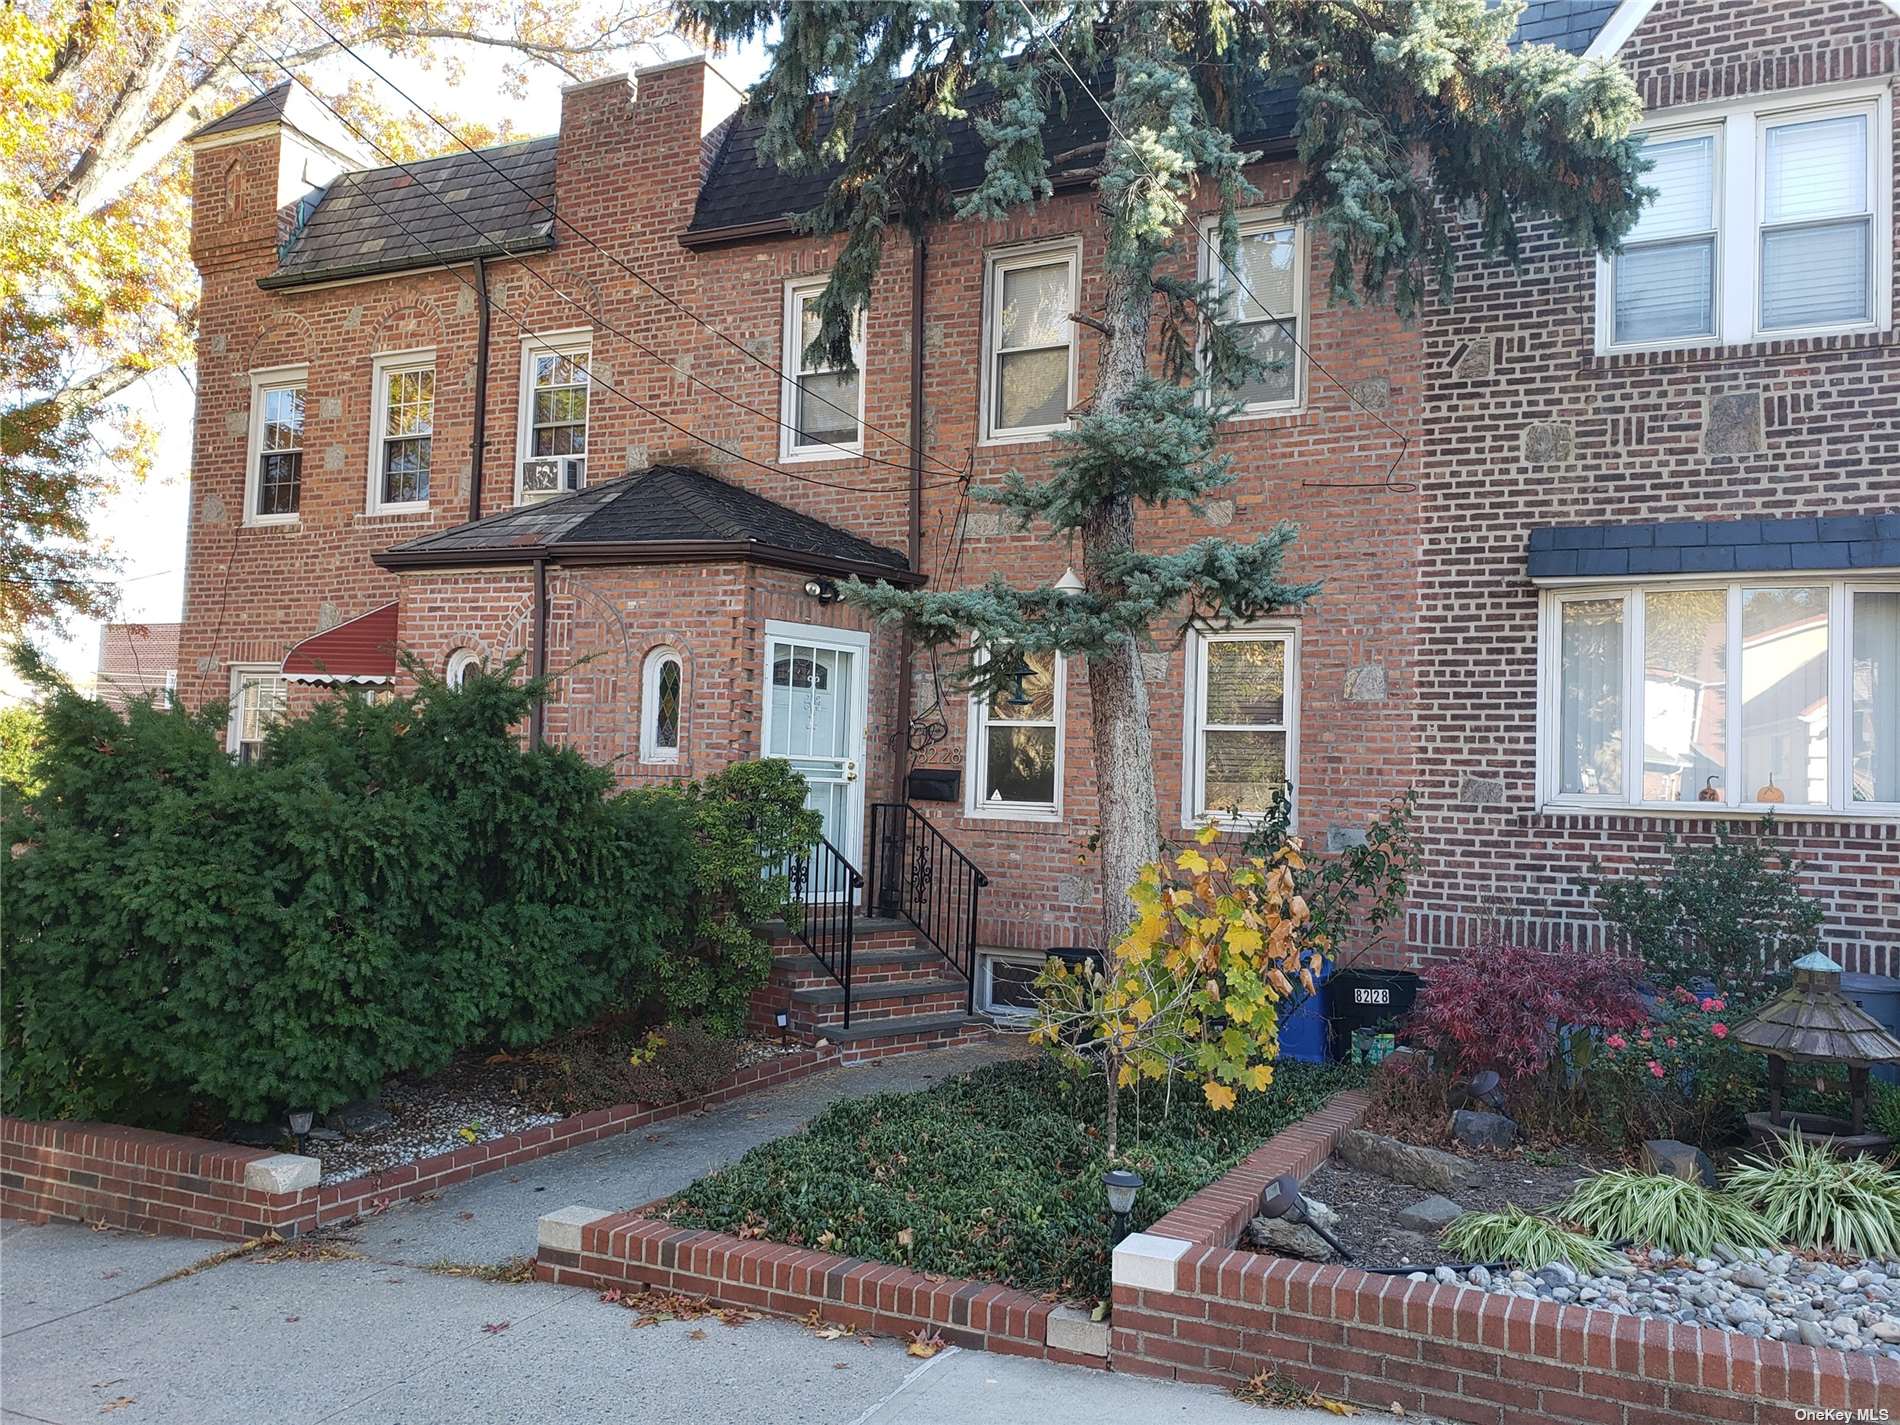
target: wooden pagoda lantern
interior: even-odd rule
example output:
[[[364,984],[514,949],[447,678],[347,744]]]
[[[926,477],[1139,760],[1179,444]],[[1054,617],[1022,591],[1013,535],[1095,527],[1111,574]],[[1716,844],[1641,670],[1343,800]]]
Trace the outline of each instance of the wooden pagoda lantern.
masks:
[[[1747,1114],[1749,1126],[1759,1141],[1796,1135],[1816,1142],[1829,1141],[1838,1152],[1883,1152],[1891,1145],[1885,1137],[1865,1131],[1870,1067],[1900,1062],[1900,1042],[1842,992],[1842,968],[1825,954],[1817,950],[1795,962],[1791,986],[1731,1031],[1732,1038],[1769,1056],[1769,1114]],[[1851,1121],[1823,1115],[1787,1113],[1783,1104],[1791,1063],[1844,1064],[1848,1069]]]

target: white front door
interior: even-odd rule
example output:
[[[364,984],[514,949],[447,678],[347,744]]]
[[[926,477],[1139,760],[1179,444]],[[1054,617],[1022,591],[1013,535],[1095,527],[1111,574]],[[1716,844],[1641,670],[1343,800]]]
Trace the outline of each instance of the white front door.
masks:
[[[787,760],[809,783],[807,805],[821,813],[824,835],[853,865],[861,869],[861,837],[864,785],[862,770],[866,729],[868,637],[862,633],[803,625],[767,623],[762,755]]]

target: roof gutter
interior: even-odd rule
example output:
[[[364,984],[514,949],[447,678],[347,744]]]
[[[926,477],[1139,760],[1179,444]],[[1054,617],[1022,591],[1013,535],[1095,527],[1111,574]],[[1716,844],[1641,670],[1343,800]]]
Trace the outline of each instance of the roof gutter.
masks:
[[[473,549],[388,549],[371,556],[377,566],[397,572],[493,566],[537,566],[547,561],[568,566],[600,564],[651,565],[720,562],[742,562],[817,574],[880,580],[909,588],[927,582],[920,572],[872,562],[838,558],[746,540],[673,540],[630,542],[564,542],[515,548],[503,546]]]

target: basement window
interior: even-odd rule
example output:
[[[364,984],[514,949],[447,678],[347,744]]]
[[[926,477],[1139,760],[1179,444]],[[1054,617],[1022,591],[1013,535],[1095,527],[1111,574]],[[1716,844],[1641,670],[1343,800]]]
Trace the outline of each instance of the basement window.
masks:
[[[976,1003],[979,1011],[1000,1017],[1021,1019],[1031,1017],[1036,1013],[1037,999],[1034,984],[1043,969],[1045,957],[1031,953],[1007,954],[991,952],[980,956]]]

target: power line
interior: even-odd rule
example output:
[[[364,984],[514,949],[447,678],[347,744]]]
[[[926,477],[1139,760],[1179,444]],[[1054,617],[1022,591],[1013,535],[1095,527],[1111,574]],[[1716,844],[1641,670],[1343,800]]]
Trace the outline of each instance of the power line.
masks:
[[[1381,482],[1302,481],[1312,486],[1365,487],[1375,483],[1393,487],[1392,477],[1408,450],[1412,439],[1377,412],[1312,354],[1292,328],[1255,295],[1239,274],[1235,272],[1198,222],[1192,228],[1212,257],[1253,304],[1266,315],[1301,354],[1354,404],[1400,441],[1400,447]],[[1093,92],[1051,34],[1038,29],[1034,14],[1023,0],[1015,0],[1027,19],[1032,36],[1047,43],[1050,49],[1154,183],[1161,184],[1162,180],[1100,99]],[[1410,482],[1400,482],[1404,488],[1414,488]]]
[[[597,385],[636,410],[682,434],[697,443],[770,474],[821,487],[860,495],[866,493],[864,485],[845,485],[795,473],[753,458],[707,437],[640,402],[590,371],[590,386]],[[545,338],[461,273],[447,257],[399,219],[369,190],[360,186],[357,190],[392,226],[416,242],[446,273],[474,293],[476,299],[511,322],[523,335],[549,350],[553,349]],[[283,64],[254,43],[260,54],[308,92],[363,142],[375,145],[360,130]],[[941,481],[938,486],[957,482]],[[252,79],[253,87],[263,88]]]
[[[553,223],[567,230],[684,316],[713,334],[747,359],[765,367],[783,383],[794,381],[780,367],[760,356],[712,323],[701,317],[616,254],[604,246],[573,222],[559,213],[555,205],[525,187],[510,174],[496,165],[482,150],[471,145],[442,120],[330,30],[297,0],[288,1],[312,24],[431,123],[449,136],[459,146],[547,214]],[[913,451],[933,461],[952,475],[963,478],[959,469],[920,447],[862,419],[857,412],[849,411],[817,392],[810,392],[816,399],[840,414],[850,416],[865,429],[880,435],[906,450]],[[875,461],[902,469],[908,467],[886,460]],[[854,458],[877,459],[847,451]],[[921,333],[912,333],[912,341],[921,340]],[[792,425],[778,421],[787,429],[797,429]],[[721,75],[721,79],[732,88],[731,82]],[[677,367],[673,367],[683,375],[691,375]],[[666,360],[655,353],[649,353],[659,360]],[[829,441],[823,443],[842,449]]]

